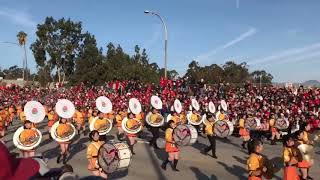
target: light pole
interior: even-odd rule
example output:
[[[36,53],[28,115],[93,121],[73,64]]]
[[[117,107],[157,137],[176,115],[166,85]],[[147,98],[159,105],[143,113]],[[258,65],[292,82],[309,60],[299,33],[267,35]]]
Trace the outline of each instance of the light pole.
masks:
[[[26,49],[24,48],[23,50],[22,46],[21,46],[17,43],[13,42],[3,41],[4,42],[0,42],[0,43],[7,44],[16,45],[22,49],[23,51],[24,49],[24,53],[23,66],[23,75],[22,76],[23,80],[25,80],[25,76],[26,66],[26,59],[27,61],[26,53]]]
[[[161,21],[163,25],[164,29],[165,37],[165,42],[164,46],[165,44],[164,57],[164,61],[165,77],[167,80],[167,49],[168,35],[167,28],[166,24],[164,20],[158,13],[152,11],[146,10],[144,12],[145,14],[149,14],[157,16]]]

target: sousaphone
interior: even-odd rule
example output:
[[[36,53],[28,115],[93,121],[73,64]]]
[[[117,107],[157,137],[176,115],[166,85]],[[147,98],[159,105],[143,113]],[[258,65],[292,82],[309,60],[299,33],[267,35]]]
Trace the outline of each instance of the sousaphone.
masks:
[[[109,118],[104,118],[100,120],[99,117],[95,117],[91,122],[89,127],[90,129],[90,131],[97,130],[99,133],[99,135],[105,135],[111,131],[112,127],[112,120],[108,119]]]
[[[149,112],[146,116],[146,123],[153,127],[159,127],[163,125],[165,120],[164,121],[164,117],[159,113],[154,114],[151,112]],[[158,110],[161,110],[162,108],[162,103],[161,99],[157,96],[152,96],[151,99],[151,103],[152,107]]]
[[[200,114],[193,114],[192,111],[189,111],[187,115],[187,119],[190,124],[195,125],[200,125],[202,123],[202,119]],[[198,104],[197,100],[193,99],[191,101],[191,106],[192,106],[191,110],[192,108],[195,109],[197,111],[199,111],[200,107],[199,102]]]
[[[75,109],[74,104],[70,101],[66,99],[59,99],[55,106],[55,110],[58,115],[58,116],[63,118],[68,119],[72,118],[75,112]],[[51,136],[55,141],[60,142],[65,142],[69,141],[74,137],[76,133],[76,129],[74,125],[70,123],[66,123],[69,127],[69,131],[60,136],[57,133],[57,129],[59,126],[60,121],[58,121],[53,124],[53,125],[50,132]]]
[[[107,118],[99,119],[99,117],[95,117],[91,122],[89,126],[90,131],[97,130],[99,133],[99,135],[105,135],[111,131],[112,127],[112,120]],[[96,106],[99,111],[103,113],[110,113],[112,110],[112,104],[110,100],[106,97],[105,96],[101,96],[96,99]]]
[[[137,118],[129,119],[126,116],[122,121],[122,129],[127,133],[131,134],[135,134],[141,131],[143,126],[140,120],[136,119]],[[138,115],[141,111],[141,105],[139,101],[135,98],[131,98],[129,101],[129,109],[133,114]],[[130,122],[131,120],[132,127],[128,127],[129,120]]]
[[[31,128],[31,132],[33,132],[33,134],[25,140],[24,141],[21,137],[21,133],[25,130],[23,126],[22,126],[15,131],[13,138],[13,142],[15,146],[19,149],[24,150],[31,150],[37,147],[41,142],[42,138],[42,134],[39,130],[35,128]],[[44,120],[45,114],[45,109],[41,103],[36,101],[28,101],[24,107],[24,111],[26,118],[26,120],[28,120],[33,123],[39,123]]]

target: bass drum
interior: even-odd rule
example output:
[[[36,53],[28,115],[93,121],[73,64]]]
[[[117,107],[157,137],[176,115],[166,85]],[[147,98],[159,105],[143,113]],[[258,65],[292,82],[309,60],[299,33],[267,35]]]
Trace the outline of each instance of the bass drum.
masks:
[[[157,116],[155,120],[151,118],[155,118],[151,115],[153,115],[152,112],[149,112],[146,116],[146,120],[147,124],[153,127],[159,127],[163,125],[165,120],[164,121],[164,117],[159,113],[157,113]]]
[[[233,124],[232,123],[232,122],[221,120],[220,120],[216,122],[214,127],[214,131],[217,136],[222,138],[232,135],[234,128]]]
[[[251,130],[256,130],[259,125],[258,124],[258,123],[254,117],[248,117],[245,121],[245,128]]]
[[[276,120],[275,123],[275,127],[280,130],[284,130],[288,129],[289,125],[289,121],[288,120],[283,118],[280,118]]]
[[[197,141],[198,135],[197,131],[195,127],[191,125],[178,125],[173,131],[173,138],[175,142],[178,146],[185,146],[194,144]]]
[[[42,136],[42,134],[38,129],[34,128],[31,129],[35,131],[36,136],[31,138],[29,143],[22,143],[20,140],[20,136],[22,132],[24,129],[23,125],[22,127],[18,128],[14,134],[13,138],[13,142],[16,147],[21,150],[31,150],[38,146],[41,142]]]
[[[125,143],[117,142],[119,143],[106,143],[101,146],[98,153],[98,163],[105,173],[111,173],[128,169],[129,166],[131,162],[132,156],[131,152],[127,144]]]
[[[105,118],[102,120],[106,120],[106,123],[103,125],[98,129],[95,128],[96,122],[98,118],[97,116],[96,118],[94,118],[91,122],[89,127],[90,129],[90,131],[97,130],[99,133],[99,135],[105,135],[111,131],[112,127],[112,120]]]

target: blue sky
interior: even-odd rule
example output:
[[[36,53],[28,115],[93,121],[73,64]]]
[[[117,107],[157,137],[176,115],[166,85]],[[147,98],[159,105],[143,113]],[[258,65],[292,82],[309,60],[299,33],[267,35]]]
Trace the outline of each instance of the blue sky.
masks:
[[[320,64],[320,26],[319,22],[320,12],[320,0],[314,0],[185,0],[163,0],[159,1],[151,0],[103,0],[76,0],[27,0],[23,1],[11,0],[0,0],[0,41],[8,41],[15,42],[17,32],[22,30],[28,33],[28,48],[35,38],[36,24],[43,22],[46,16],[57,18],[65,17],[77,21],[82,21],[84,30],[88,31],[95,35],[98,41],[98,45],[105,49],[107,43],[112,42],[119,44],[128,52],[132,54],[136,44],[146,48],[151,61],[163,66],[163,30],[160,21],[156,17],[142,13],[146,9],[152,10],[161,14],[166,20],[169,32],[168,59],[168,66],[177,70],[180,74],[184,73],[191,60],[196,59],[202,66],[214,63],[221,64],[228,60],[239,62],[246,61],[250,66],[250,70],[264,69],[273,74],[277,83],[286,81],[299,82],[311,79],[320,80],[320,72],[318,68]],[[0,43],[0,67],[5,68],[16,64],[22,66],[22,51],[17,46]],[[28,64],[32,71],[37,71],[32,52],[28,49]]]

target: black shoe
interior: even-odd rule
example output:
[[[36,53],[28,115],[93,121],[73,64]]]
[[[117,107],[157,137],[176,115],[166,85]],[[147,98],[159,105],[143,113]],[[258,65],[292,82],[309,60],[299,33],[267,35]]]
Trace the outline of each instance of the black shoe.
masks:
[[[245,143],[242,143],[242,148],[245,149],[246,149]]]
[[[219,158],[215,155],[215,154],[211,156],[215,159]]]
[[[66,152],[63,156],[63,164],[66,164],[67,159],[67,155]]]
[[[164,163],[166,162],[162,163],[161,168],[164,170],[166,170],[166,163]]]
[[[179,170],[177,168],[173,168],[173,171],[179,172]]]
[[[56,161],[58,165],[60,163],[62,155],[60,153],[57,158],[57,161]]]

